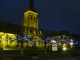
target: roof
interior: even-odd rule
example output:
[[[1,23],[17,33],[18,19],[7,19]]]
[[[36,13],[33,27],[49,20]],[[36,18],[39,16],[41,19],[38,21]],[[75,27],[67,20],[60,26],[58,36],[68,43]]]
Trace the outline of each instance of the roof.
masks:
[[[6,22],[0,21],[0,32],[10,33],[19,34],[20,34],[21,30],[21,27],[23,26],[19,25]]]
[[[34,0],[30,0],[29,5],[27,11],[30,10],[37,13],[37,12],[34,8]]]

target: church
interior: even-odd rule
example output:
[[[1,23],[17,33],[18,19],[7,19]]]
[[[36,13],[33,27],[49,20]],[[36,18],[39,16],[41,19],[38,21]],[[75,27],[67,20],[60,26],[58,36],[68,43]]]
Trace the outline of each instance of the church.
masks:
[[[21,37],[26,36],[28,40],[23,39],[23,47],[25,48],[29,46],[30,47],[32,47],[34,41],[36,43],[36,47],[42,47],[43,45],[43,43],[39,43],[38,45],[38,42],[42,40],[41,36],[42,38],[42,33],[41,32],[38,28],[38,12],[35,10],[34,5],[34,0],[30,0],[29,3],[29,4],[28,8],[26,12],[24,12],[24,16],[22,20],[22,26],[18,25],[5,22],[1,21],[0,22],[0,48],[13,47],[21,46],[21,43],[20,38],[23,38]]]

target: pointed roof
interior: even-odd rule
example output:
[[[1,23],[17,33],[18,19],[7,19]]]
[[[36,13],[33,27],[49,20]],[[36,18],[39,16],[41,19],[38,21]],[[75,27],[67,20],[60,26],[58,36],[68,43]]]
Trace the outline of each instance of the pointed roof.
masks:
[[[34,12],[36,12],[36,10],[34,8],[34,0],[30,0],[28,8],[28,10],[30,10]]]

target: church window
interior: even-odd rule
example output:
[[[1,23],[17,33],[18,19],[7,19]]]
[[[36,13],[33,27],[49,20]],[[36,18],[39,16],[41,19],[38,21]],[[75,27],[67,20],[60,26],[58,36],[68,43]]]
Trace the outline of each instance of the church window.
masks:
[[[31,21],[32,19],[32,14],[31,16]]]

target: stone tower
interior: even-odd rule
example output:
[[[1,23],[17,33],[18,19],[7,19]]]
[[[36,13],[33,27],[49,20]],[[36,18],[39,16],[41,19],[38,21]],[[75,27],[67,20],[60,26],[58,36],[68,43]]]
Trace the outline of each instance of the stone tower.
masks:
[[[24,17],[22,21],[22,26],[23,28],[22,28],[23,35],[27,35],[28,36],[28,38],[33,38],[33,40],[36,40],[37,39],[37,40],[40,40],[41,39],[40,36],[41,36],[41,33],[40,30],[38,30],[38,14],[37,11],[34,9],[34,1],[33,0],[30,0],[28,8],[26,12],[24,12]],[[36,39],[35,37],[37,37]],[[35,39],[34,39],[35,38]]]

